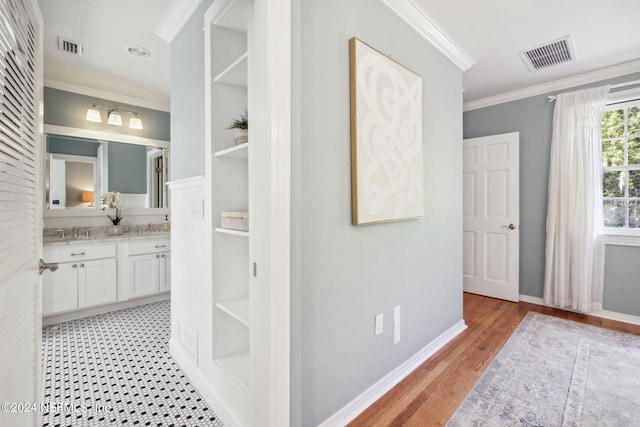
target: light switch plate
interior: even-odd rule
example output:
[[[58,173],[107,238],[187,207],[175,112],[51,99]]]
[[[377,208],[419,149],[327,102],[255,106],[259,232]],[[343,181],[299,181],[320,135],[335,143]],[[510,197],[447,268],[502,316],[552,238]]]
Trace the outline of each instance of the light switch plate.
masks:
[[[379,335],[383,333],[383,315],[382,313],[375,316],[375,335]]]
[[[395,326],[400,324],[401,320],[401,310],[400,306],[396,306],[395,308],[394,306],[394,318],[393,325]]]
[[[191,202],[191,214],[192,218],[203,219],[204,217],[204,200],[202,199],[192,199]]]

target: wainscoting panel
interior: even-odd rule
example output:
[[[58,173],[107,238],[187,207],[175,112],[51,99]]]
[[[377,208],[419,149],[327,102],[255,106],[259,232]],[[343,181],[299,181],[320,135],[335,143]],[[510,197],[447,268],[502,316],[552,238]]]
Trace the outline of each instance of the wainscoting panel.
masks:
[[[204,289],[206,289],[206,266],[209,262],[205,255],[206,236],[203,209],[205,194],[205,183],[204,176],[169,182],[171,206],[171,246],[172,250],[171,281],[172,286],[171,319],[171,340],[175,346],[180,346],[185,350],[184,354],[194,358],[190,362],[202,370],[200,362],[205,359],[203,352],[206,346],[202,339],[206,335],[207,327]]]
[[[196,366],[198,363],[198,351],[199,335],[195,329],[191,327],[185,322],[179,322],[178,326],[179,332],[179,340],[182,345],[188,353],[193,359],[193,362]]]

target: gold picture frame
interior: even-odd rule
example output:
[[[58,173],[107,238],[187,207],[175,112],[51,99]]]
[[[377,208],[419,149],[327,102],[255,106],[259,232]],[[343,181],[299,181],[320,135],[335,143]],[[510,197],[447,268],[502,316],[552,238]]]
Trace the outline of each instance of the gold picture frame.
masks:
[[[410,70],[354,37],[350,41],[351,149],[352,188],[352,224],[359,225],[418,218],[424,216],[424,158],[422,78]]]

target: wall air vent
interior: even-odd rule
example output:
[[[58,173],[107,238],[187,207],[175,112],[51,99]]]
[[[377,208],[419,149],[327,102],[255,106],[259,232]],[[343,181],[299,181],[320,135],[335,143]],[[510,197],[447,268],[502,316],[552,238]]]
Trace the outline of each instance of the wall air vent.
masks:
[[[57,46],[59,50],[79,56],[81,56],[83,51],[83,45],[79,43],[65,39],[61,37],[57,37]]]
[[[531,72],[564,63],[570,62],[576,59],[575,47],[571,36],[567,36],[563,38],[531,49],[529,49],[518,53],[521,58],[527,67]]]

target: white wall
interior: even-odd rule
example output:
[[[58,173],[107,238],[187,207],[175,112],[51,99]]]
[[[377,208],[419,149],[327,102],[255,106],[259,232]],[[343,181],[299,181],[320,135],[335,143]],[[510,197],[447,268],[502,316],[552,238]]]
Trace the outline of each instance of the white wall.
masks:
[[[292,425],[318,425],[456,323],[462,319],[462,72],[378,0],[294,0],[294,113],[292,179]],[[424,91],[425,185],[425,217],[420,219],[357,227],[351,225],[349,57],[348,41],[354,35],[423,77]],[[402,307],[402,341],[394,346],[392,330],[393,308],[396,304]],[[384,334],[374,337],[374,315],[384,313]]]

